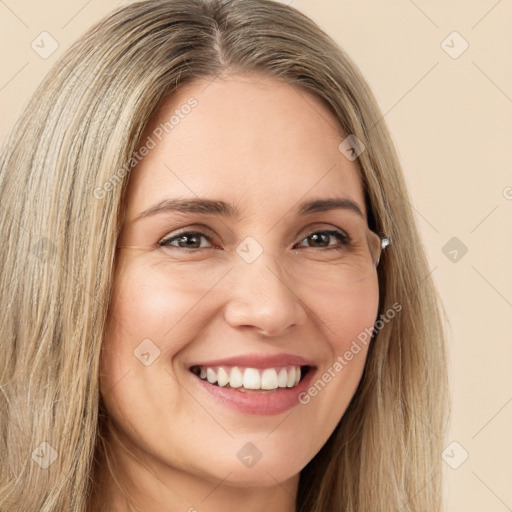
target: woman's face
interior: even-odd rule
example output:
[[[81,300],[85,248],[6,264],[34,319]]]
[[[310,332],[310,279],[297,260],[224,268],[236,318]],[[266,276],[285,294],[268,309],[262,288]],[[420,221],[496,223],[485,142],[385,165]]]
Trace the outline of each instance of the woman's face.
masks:
[[[119,438],[149,466],[180,481],[189,477],[234,486],[260,487],[292,482],[328,439],[344,413],[360,381],[368,349],[360,343],[358,352],[350,348],[360,333],[375,323],[378,309],[378,280],[366,243],[365,199],[356,166],[338,147],[346,137],[334,116],[319,99],[299,88],[253,73],[198,81],[183,87],[156,112],[142,139],[138,154],[147,156],[131,171],[125,206],[126,212],[119,245],[113,294],[102,355],[102,396]],[[334,198],[346,201],[336,208],[301,208],[304,202]],[[192,201],[211,200],[210,207],[194,205]],[[301,381],[297,384],[297,368],[301,367]]]

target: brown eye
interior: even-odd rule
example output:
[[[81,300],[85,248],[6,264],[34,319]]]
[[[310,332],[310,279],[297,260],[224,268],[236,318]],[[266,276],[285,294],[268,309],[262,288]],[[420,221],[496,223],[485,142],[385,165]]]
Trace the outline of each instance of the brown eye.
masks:
[[[344,233],[340,231],[334,230],[320,230],[312,233],[302,240],[301,244],[304,241],[309,240],[312,248],[340,249],[347,248],[350,244],[350,238]],[[328,244],[332,236],[339,241],[339,244],[332,245]]]
[[[200,232],[190,231],[188,232],[184,232],[174,236],[165,238],[160,241],[157,245],[164,247],[174,247],[180,249],[190,249],[195,250],[209,247],[201,244],[201,239],[206,239],[211,245],[211,241],[208,236]],[[174,244],[175,241],[178,245]]]

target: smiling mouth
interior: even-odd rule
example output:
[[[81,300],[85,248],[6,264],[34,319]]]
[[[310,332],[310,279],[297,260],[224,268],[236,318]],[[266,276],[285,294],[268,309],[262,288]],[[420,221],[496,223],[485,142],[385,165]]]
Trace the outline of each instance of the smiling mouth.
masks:
[[[274,393],[288,389],[292,389],[298,385],[305,377],[312,367],[306,366],[291,365],[280,367],[261,368],[217,366],[208,367],[196,365],[190,368],[191,372],[200,379],[206,381],[212,385],[241,392],[258,393]]]

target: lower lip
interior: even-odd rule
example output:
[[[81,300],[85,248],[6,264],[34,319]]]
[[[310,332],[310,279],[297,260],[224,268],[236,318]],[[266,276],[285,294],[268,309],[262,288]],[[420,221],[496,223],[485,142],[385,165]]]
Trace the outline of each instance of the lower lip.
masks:
[[[241,392],[234,389],[221,387],[208,382],[191,373],[192,377],[202,389],[206,391],[222,404],[239,412],[254,415],[274,415],[282,413],[300,404],[298,396],[307,390],[316,370],[310,367],[305,377],[300,381],[298,385],[292,388],[279,388],[273,393]]]

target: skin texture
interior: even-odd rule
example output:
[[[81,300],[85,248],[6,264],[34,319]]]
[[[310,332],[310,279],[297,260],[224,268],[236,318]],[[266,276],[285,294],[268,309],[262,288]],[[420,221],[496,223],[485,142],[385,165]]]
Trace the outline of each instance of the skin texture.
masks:
[[[314,457],[338,424],[360,381],[367,354],[366,346],[308,403],[276,415],[245,414],[224,406],[199,387],[188,368],[194,362],[246,354],[296,354],[315,361],[319,378],[365,329],[373,326],[378,312],[378,283],[375,268],[355,283],[345,281],[350,271],[336,251],[326,251],[302,240],[316,231],[366,225],[355,213],[339,209],[298,217],[296,205],[306,199],[344,197],[354,200],[366,216],[363,191],[356,165],[339,152],[338,145],[346,138],[335,118],[321,101],[304,90],[256,73],[198,80],[179,89],[155,112],[141,142],[193,96],[198,102],[131,172],[125,203],[125,215],[117,257],[113,294],[102,354],[101,394],[115,429],[111,446],[121,472],[121,478],[140,510],[158,512],[198,510],[202,512],[219,511],[294,510],[300,470]],[[231,202],[244,212],[240,219],[198,214],[168,212],[135,220],[141,212],[162,199],[199,196]],[[156,245],[162,238],[183,228],[208,234],[214,247],[194,254]],[[105,472],[101,502],[112,510],[130,510]],[[235,250],[248,235],[254,238],[264,251],[249,265]],[[133,353],[145,338],[160,349],[160,355],[147,367]],[[252,468],[242,464],[236,453],[249,441],[256,446],[263,456]],[[202,238],[204,248],[211,243]],[[120,446],[120,440],[133,455]]]

